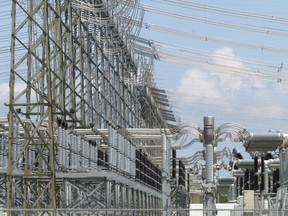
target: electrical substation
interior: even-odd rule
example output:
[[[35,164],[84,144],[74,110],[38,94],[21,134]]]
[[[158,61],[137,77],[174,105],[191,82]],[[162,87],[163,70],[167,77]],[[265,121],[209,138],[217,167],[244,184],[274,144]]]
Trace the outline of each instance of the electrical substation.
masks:
[[[201,126],[190,123],[177,123],[166,90],[157,87],[153,79],[153,62],[157,56],[157,51],[150,40],[138,36],[143,22],[144,10],[138,0],[117,1],[113,0],[43,0],[12,0],[11,7],[12,30],[10,47],[11,55],[9,86],[9,102],[4,105],[10,109],[7,115],[0,118],[0,211],[2,215],[152,215],[247,216],[288,216],[287,206],[288,160],[288,134],[281,132],[254,133],[235,123],[228,123],[216,127],[214,116],[205,116]],[[218,143],[228,141],[241,144],[252,157],[245,160],[238,149],[226,147],[223,151],[217,151]],[[203,149],[188,157],[178,157],[178,151],[191,146],[197,142],[203,144]],[[181,144],[175,144],[176,140],[191,134],[195,139]],[[223,167],[230,172],[231,177],[221,177],[215,173]],[[221,194],[227,196],[227,202],[220,207],[218,200]],[[229,163],[220,162],[225,156]],[[23,86],[20,92],[18,86]]]

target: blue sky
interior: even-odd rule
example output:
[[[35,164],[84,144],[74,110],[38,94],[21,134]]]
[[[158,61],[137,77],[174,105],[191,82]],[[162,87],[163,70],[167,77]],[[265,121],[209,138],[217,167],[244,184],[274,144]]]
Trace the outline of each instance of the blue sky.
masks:
[[[204,115],[211,115],[215,117],[217,126],[227,122],[237,122],[252,131],[266,131],[271,129],[284,131],[288,129],[288,104],[287,87],[288,63],[288,16],[287,11],[288,1],[228,1],[224,0],[196,1],[186,0],[173,1],[163,1],[143,0],[142,3],[150,10],[157,8],[158,11],[164,11],[182,16],[181,18],[148,12],[146,13],[144,22],[157,27],[150,29],[145,29],[141,32],[143,37],[147,37],[153,40],[173,45],[169,48],[159,48],[170,55],[174,53],[179,56],[187,56],[187,51],[176,53],[174,48],[189,49],[191,53],[185,62],[171,64],[176,58],[167,57],[164,62],[155,62],[155,81],[161,87],[167,90],[172,101],[172,105],[176,115],[180,116],[182,121],[195,123],[202,126],[202,120]],[[208,22],[219,21],[229,24],[241,25],[248,29],[236,29],[202,23],[194,21],[197,17]],[[159,31],[159,26],[175,30],[182,33],[177,35]],[[235,10],[245,15],[237,17],[221,11]],[[267,33],[253,32],[258,28]],[[283,17],[283,23],[278,23],[278,17]],[[262,77],[268,73],[272,76],[270,78]],[[206,8],[214,8],[214,10],[202,11]],[[197,39],[199,35],[208,40]],[[281,74],[281,81],[277,78],[277,74]],[[221,43],[215,42],[215,38],[222,41]],[[182,3],[190,6],[181,7]],[[190,15],[193,20],[186,20]],[[277,35],[280,31],[284,36]],[[192,4],[198,8],[193,7],[189,8]],[[262,18],[258,20],[260,14]],[[197,51],[197,54],[192,53]]]
[[[288,12],[288,1],[282,0],[240,0],[242,1],[216,0],[141,0],[147,10],[160,12],[162,14],[146,11],[144,23],[155,28],[142,29],[141,36],[160,42],[157,47],[164,57],[162,61],[155,61],[155,81],[159,87],[166,90],[172,102],[172,107],[176,115],[184,122],[192,122],[203,128],[203,116],[214,116],[216,127],[228,122],[234,122],[243,126],[252,132],[266,132],[270,130],[288,132],[288,126]],[[246,158],[250,157],[240,143],[225,142],[218,145],[217,149],[221,150],[226,146],[235,147],[241,150]],[[180,151],[178,155],[190,155],[202,149],[202,144],[198,143],[184,151]],[[242,30],[230,27],[225,27],[225,24],[241,26]],[[236,11],[240,16],[228,14],[232,10]],[[179,59],[175,62],[177,58],[184,59],[179,64]],[[211,21],[219,24],[210,25]],[[169,31],[159,31],[164,28]],[[204,11],[208,8],[213,10]],[[166,10],[167,15],[163,15]]]
[[[4,102],[8,103],[9,95],[9,88],[8,84],[9,78],[10,62],[9,64],[10,56],[10,40],[11,30],[10,32],[11,26],[11,6],[10,6],[12,1],[8,1],[0,0],[0,54],[0,117],[3,117],[7,115],[7,107],[4,106]]]

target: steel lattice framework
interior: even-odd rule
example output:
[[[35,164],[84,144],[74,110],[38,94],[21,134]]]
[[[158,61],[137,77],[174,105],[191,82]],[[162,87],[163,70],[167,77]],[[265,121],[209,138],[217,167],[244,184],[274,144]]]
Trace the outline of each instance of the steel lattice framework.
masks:
[[[156,90],[152,80],[153,60],[154,52],[148,47],[149,42],[137,37],[142,24],[143,14],[138,1],[104,1],[90,0],[85,1],[16,0],[12,2],[11,72],[10,77],[9,128],[7,154],[3,150],[3,157],[7,159],[7,176],[2,179],[7,181],[6,187],[0,189],[6,191],[6,204],[7,208],[39,209],[74,208],[146,208],[150,207],[157,208],[161,206],[161,192],[137,185],[130,187],[133,181],[117,181],[118,174],[104,179],[108,174],[94,171],[82,176],[70,170],[71,159],[64,170],[59,161],[60,153],[71,158],[80,153],[70,149],[74,142],[87,146],[85,151],[100,148],[104,161],[102,165],[105,167],[112,162],[107,160],[107,152],[102,144],[107,145],[108,138],[96,129],[112,127],[117,128],[165,127],[167,118],[174,118],[168,110],[169,104],[160,105],[166,94],[158,94],[158,99],[155,98]],[[66,137],[77,128],[95,128],[93,135],[101,137],[95,141],[84,142],[82,134],[75,138],[69,136],[69,140],[59,141],[60,136]],[[89,161],[89,170],[93,160],[83,155],[83,164]],[[133,162],[122,149],[122,157]],[[7,138],[2,137],[3,144]],[[113,149],[112,144],[108,144]]]

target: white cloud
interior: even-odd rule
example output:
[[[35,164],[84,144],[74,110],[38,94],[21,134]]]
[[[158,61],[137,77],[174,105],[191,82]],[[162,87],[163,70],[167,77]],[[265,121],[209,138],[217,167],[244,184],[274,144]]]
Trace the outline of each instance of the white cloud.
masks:
[[[229,66],[237,68],[244,68],[244,66],[242,62],[242,59],[236,56],[234,53],[233,49],[228,47],[223,47],[225,48],[219,49],[213,52],[212,57],[212,62],[225,66]]]
[[[245,69],[245,68],[242,62],[242,59],[238,57],[234,54],[233,49],[226,47],[224,47],[224,48],[216,50],[212,55],[212,62],[213,64],[229,68],[230,67],[236,70],[241,70]],[[223,73],[216,72],[215,74],[219,79],[219,84],[224,88],[228,90],[234,90],[232,91],[238,90],[240,89],[243,81],[247,76],[242,77],[244,76],[243,75],[239,76],[235,76],[235,74],[231,74],[223,72]],[[216,71],[212,71],[210,72],[214,72]]]
[[[239,91],[244,81],[247,77],[245,76],[235,76],[235,74],[231,74],[222,72],[217,72],[210,66],[206,67],[195,67],[188,70],[186,74],[181,78],[180,83],[178,89],[178,94],[186,100],[199,100],[199,98],[204,98],[212,100],[218,100],[223,99],[225,94],[229,91]],[[213,64],[221,66],[233,67],[239,69],[245,69],[241,59],[235,55],[232,49],[225,46],[223,49],[216,50],[211,57]],[[225,97],[229,96],[227,93]]]
[[[225,47],[212,53],[211,58],[213,65],[207,67],[194,67],[189,69],[182,77],[179,83],[175,98],[178,99],[178,105],[180,104],[188,115],[198,118],[203,115],[209,114],[219,118],[225,119],[230,118],[232,122],[234,119],[250,119],[256,121],[266,118],[288,118],[287,111],[288,106],[287,99],[288,85],[275,82],[267,81],[263,79],[245,74],[233,74],[228,71],[222,71],[216,72],[214,64],[223,66],[228,68],[233,67],[237,71],[250,70],[243,63],[242,59],[234,54],[233,49]]]
[[[183,98],[190,101],[194,99],[198,100],[202,98],[213,98],[217,99],[221,98],[221,93],[217,85],[217,79],[214,77],[207,71],[203,69],[199,68],[194,68],[190,70],[182,77],[180,81],[180,85],[178,89],[178,94]]]

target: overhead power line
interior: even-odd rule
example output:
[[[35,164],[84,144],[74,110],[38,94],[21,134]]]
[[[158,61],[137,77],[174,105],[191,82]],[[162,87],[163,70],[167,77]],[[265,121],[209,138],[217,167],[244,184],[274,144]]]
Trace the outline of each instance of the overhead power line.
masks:
[[[288,19],[284,17],[282,17],[271,15],[262,14],[256,13],[252,13],[241,11],[225,8],[208,5],[199,3],[196,3],[189,0],[150,0],[157,2],[165,4],[173,5],[179,7],[187,9],[187,8],[195,10],[203,11],[212,13],[217,14],[223,14],[228,16],[239,17],[246,19],[253,20],[258,20],[282,24],[288,24]]]
[[[215,57],[225,60],[223,61],[228,60],[229,63],[223,64],[213,61],[212,56],[207,53],[198,51],[193,49],[190,49],[173,44],[170,44],[157,41],[154,41],[153,45],[155,46],[160,61],[165,61],[165,62],[181,64],[188,65],[196,65],[194,64],[202,65],[214,71],[219,72],[232,74],[239,75],[250,75],[261,78],[270,80],[274,81],[280,78],[284,80],[288,80],[288,73],[281,72],[281,73],[277,71],[277,65],[265,65],[260,62],[247,61],[247,66],[243,60],[243,67],[238,67],[234,66],[234,63],[239,63],[230,56],[219,54]],[[282,66],[283,71],[288,69],[286,66],[283,70],[283,64]],[[271,71],[271,67],[275,69],[275,71]],[[250,65],[252,67],[246,67]],[[263,68],[259,67],[259,66],[265,67]],[[258,68],[256,67],[258,63]]]
[[[212,42],[224,44],[234,45],[248,48],[261,50],[264,51],[268,51],[278,53],[283,53],[287,54],[288,53],[288,49],[285,49],[267,46],[261,45],[252,44],[244,42],[236,41],[220,38],[212,37],[194,33],[181,31],[179,30],[166,27],[160,26],[153,24],[148,24],[148,23],[144,26],[148,29],[154,30],[155,31],[164,32],[187,38],[191,38],[208,42]]]
[[[174,11],[168,10],[166,8],[152,7],[148,5],[144,5],[144,10],[148,12],[164,15],[165,16],[174,17],[178,19],[187,20],[187,21],[201,23],[210,25],[214,25],[227,28],[232,28],[240,30],[248,31],[253,32],[265,34],[280,36],[288,36],[288,31],[285,29],[266,27],[259,26],[246,23],[242,24],[221,20],[210,19],[206,17],[199,17],[181,13],[181,14]]]
[[[189,48],[181,46],[174,44],[167,43],[160,41],[152,41],[154,42],[150,42],[155,46],[160,47],[163,49],[168,49],[166,50],[173,49],[175,53],[175,51],[179,51],[181,55],[185,55],[186,54],[190,56],[193,54],[200,57],[204,57],[207,59],[211,59],[211,53],[210,51],[206,51],[202,49]],[[282,64],[279,64],[279,62],[273,62],[266,60],[257,59],[241,57],[241,61],[246,64],[257,66],[263,66],[274,70],[278,72],[282,71],[284,71],[288,70],[288,67]],[[235,55],[234,57],[230,55],[221,54],[217,53],[217,58],[220,58],[224,60],[235,60]],[[279,67],[280,68],[282,69],[279,71]]]

